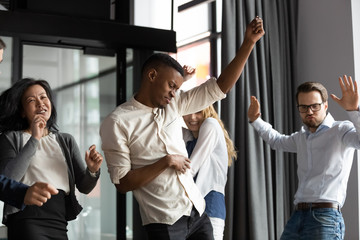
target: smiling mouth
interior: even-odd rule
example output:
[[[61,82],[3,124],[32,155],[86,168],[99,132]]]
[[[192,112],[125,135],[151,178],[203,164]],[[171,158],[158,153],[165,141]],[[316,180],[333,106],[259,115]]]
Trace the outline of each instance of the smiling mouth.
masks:
[[[198,125],[198,122],[191,121],[193,122],[188,122],[189,125],[193,126]]]
[[[37,114],[42,114],[47,112],[47,110],[40,110],[42,111],[38,111]]]

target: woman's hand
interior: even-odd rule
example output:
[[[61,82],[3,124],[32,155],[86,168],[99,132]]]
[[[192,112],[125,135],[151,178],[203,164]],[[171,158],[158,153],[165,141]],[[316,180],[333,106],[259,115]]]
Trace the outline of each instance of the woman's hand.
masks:
[[[45,135],[46,135],[46,128],[47,122],[43,116],[41,115],[35,115],[35,116],[32,122],[30,127],[31,135],[35,138],[39,140]]]
[[[85,159],[88,169],[93,173],[95,173],[99,171],[101,164],[103,160],[103,156],[98,152],[96,151],[96,147],[95,145],[91,145],[88,152],[87,150],[85,154]]]
[[[196,71],[196,69],[187,65],[185,65],[183,66],[184,74],[184,81],[186,81],[193,77],[195,75]]]

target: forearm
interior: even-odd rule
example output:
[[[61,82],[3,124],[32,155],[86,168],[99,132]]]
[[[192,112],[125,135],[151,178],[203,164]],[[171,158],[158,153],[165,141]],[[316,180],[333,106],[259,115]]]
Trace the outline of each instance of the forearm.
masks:
[[[88,169],[84,159],[81,155],[80,151],[74,139],[71,135],[67,135],[67,140],[70,147],[71,148],[69,148],[63,151],[69,151],[69,155],[72,156],[67,161],[72,162],[73,171],[71,172],[74,172],[75,176],[73,176],[75,180],[76,187],[81,193],[86,194],[90,193],[96,185],[99,177],[100,175],[100,171],[97,173],[95,177],[91,175]]]
[[[239,78],[242,73],[247,60],[251,53],[255,45],[255,43],[250,40],[245,39],[243,43],[237,53],[235,57],[230,63],[223,71],[219,77],[217,81],[217,85],[218,84],[220,88],[225,94],[229,92]]]
[[[124,177],[120,179],[120,184],[115,184],[116,187],[119,192],[124,193],[135,190],[148,184],[163,172],[169,167],[170,167],[167,155],[156,162],[150,165],[140,168],[132,170],[129,171]]]
[[[296,140],[295,140],[297,133],[294,133],[290,135],[285,135],[280,133],[276,130],[272,128],[272,125],[264,121],[260,118],[258,118],[252,123],[251,124],[257,132],[260,137],[268,144],[269,144],[272,149],[277,150],[282,150],[288,152],[296,152],[297,148]]]
[[[35,154],[38,143],[36,139],[31,137],[29,140],[21,150],[20,152],[16,152],[20,149],[14,149],[14,146],[8,141],[1,141],[2,149],[0,153],[0,173],[14,180],[19,181],[23,177],[27,170],[30,163],[30,158]]]

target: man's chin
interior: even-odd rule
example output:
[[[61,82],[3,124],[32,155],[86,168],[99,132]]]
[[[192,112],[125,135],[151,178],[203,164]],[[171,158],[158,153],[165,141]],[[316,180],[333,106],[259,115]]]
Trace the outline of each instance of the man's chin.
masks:
[[[158,107],[160,109],[164,109],[165,108],[167,104],[159,104]]]
[[[305,122],[303,123],[309,128],[316,128],[320,125],[316,123],[311,122],[313,123]]]

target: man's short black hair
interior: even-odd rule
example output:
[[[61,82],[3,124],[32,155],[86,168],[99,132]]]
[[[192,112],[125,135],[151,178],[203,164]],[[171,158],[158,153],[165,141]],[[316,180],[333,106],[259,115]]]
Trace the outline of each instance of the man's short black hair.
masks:
[[[180,76],[184,76],[184,71],[181,65],[173,58],[167,54],[161,53],[155,53],[148,58],[143,65],[142,70],[142,74],[144,74],[147,69],[152,68],[157,69],[159,66],[164,65],[172,68],[179,72],[182,75]]]

